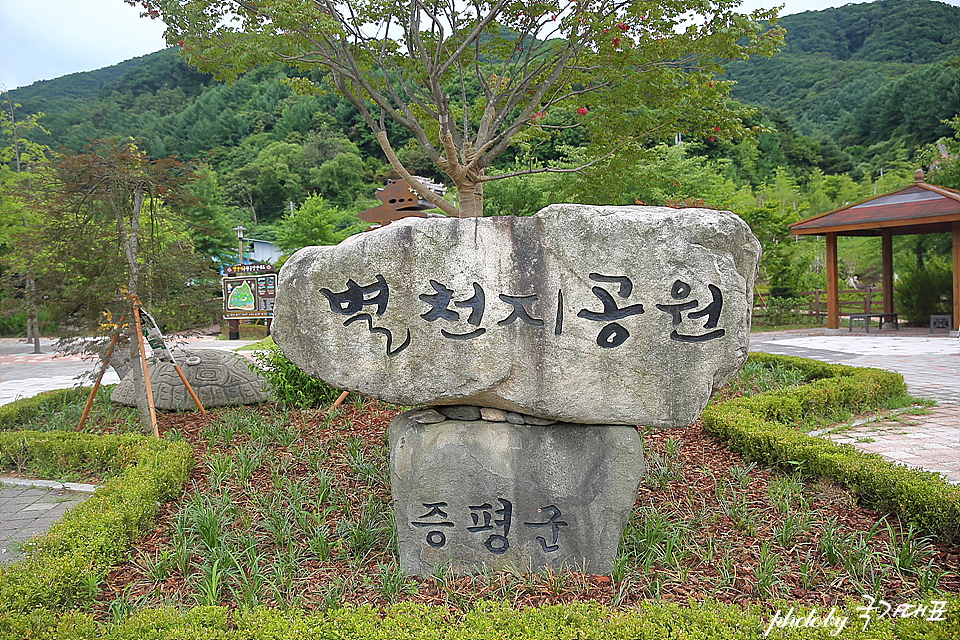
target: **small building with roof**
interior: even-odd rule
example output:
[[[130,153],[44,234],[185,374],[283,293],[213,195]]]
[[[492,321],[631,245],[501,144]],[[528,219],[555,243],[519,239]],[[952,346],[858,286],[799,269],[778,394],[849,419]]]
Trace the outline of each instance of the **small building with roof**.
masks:
[[[953,327],[960,325],[960,192],[954,190],[925,183],[923,170],[916,170],[912,185],[791,224],[790,228],[792,235],[821,235],[826,237],[827,303],[828,328],[839,329],[839,309],[837,236],[880,236],[882,251],[882,288],[884,313],[894,314],[893,287],[893,260],[892,237],[898,235],[944,233],[952,233],[952,257]]]

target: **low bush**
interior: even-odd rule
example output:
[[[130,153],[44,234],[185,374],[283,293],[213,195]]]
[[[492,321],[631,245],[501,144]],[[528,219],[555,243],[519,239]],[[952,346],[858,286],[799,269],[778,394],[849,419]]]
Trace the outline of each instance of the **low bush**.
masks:
[[[0,620],[18,619],[34,610],[56,611],[79,603],[96,592],[103,577],[135,540],[152,526],[159,504],[179,495],[194,463],[190,445],[132,435],[106,436],[79,434],[21,431],[0,433],[4,464],[10,464],[7,452],[12,449],[20,456],[33,460],[43,459],[120,471],[118,475],[97,489],[92,497],[68,511],[47,533],[24,544],[25,557],[11,564],[0,566]]]
[[[895,304],[901,318],[905,318],[908,324],[916,326],[927,326],[931,315],[948,314],[952,313],[952,269],[947,258],[940,256],[933,256],[928,258],[923,268],[909,267],[900,271],[900,279],[895,285]]]
[[[340,392],[321,381],[309,376],[291,363],[276,345],[272,344],[254,353],[254,362],[251,366],[269,382],[274,398],[282,404],[295,407],[311,407],[334,401]]]
[[[726,442],[729,447],[764,465],[803,473],[808,476],[828,478],[853,492],[861,502],[869,507],[896,514],[903,520],[947,541],[960,539],[960,487],[949,484],[938,474],[910,469],[885,460],[878,455],[861,452],[853,447],[810,436],[796,428],[798,424],[814,415],[827,415],[842,409],[856,412],[869,407],[881,406],[885,401],[906,394],[902,376],[891,372],[820,363],[800,358],[751,353],[752,360],[793,367],[803,371],[810,383],[735,399],[707,407],[701,417],[706,430]]]
[[[289,640],[311,638],[334,640],[659,640],[663,638],[684,638],[690,640],[715,640],[775,638],[779,640],[825,640],[829,638],[898,638],[902,640],[948,640],[960,636],[960,600],[940,598],[939,613],[907,618],[873,615],[865,631],[861,611],[852,605],[834,609],[831,620],[844,623],[819,626],[831,609],[779,606],[781,620],[788,612],[801,624],[779,628],[770,624],[775,615],[756,606],[742,607],[710,600],[680,605],[673,603],[643,603],[635,608],[620,610],[593,603],[575,603],[526,608],[517,611],[504,603],[483,602],[461,613],[452,613],[441,607],[417,603],[403,603],[387,607],[382,613],[370,607],[350,607],[313,614],[260,608],[232,612],[220,607],[196,607],[183,612],[168,608],[142,611],[116,624],[98,625],[90,616],[73,612],[58,618],[40,613],[23,620],[7,619],[7,628],[0,627],[0,637],[13,637],[17,630],[37,629],[36,638],[64,640],[149,640],[171,638],[215,640]],[[819,618],[811,625],[808,613]]]
[[[87,387],[76,387],[74,388],[46,391],[32,397],[18,400],[0,407],[0,430],[14,428],[37,417],[46,411],[61,409],[66,406],[77,402],[78,399],[87,399],[91,389]]]
[[[89,474],[100,474],[121,469],[131,462],[131,458],[142,443],[142,437],[135,435],[108,435],[100,436],[80,433],[21,431],[0,431],[0,469],[15,470],[22,473],[25,469],[39,467],[61,471],[77,471]]]

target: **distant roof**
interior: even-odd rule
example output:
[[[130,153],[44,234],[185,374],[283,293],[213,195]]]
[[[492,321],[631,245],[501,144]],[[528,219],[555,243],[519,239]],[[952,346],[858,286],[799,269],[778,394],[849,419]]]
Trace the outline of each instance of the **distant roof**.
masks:
[[[792,235],[822,235],[829,233],[851,236],[868,236],[879,235],[882,229],[890,229],[893,235],[950,232],[952,222],[960,221],[960,192],[950,189],[924,183],[922,171],[915,173],[915,181],[912,185],[850,205],[789,225]]]

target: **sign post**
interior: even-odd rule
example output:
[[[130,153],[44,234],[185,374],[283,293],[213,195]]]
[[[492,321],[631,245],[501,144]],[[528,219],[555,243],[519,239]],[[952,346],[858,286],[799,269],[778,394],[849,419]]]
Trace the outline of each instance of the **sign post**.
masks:
[[[239,319],[266,319],[268,333],[272,322],[277,280],[276,270],[273,265],[262,263],[229,266],[226,276],[222,280],[224,307],[223,316],[230,324],[229,340],[239,339]]]

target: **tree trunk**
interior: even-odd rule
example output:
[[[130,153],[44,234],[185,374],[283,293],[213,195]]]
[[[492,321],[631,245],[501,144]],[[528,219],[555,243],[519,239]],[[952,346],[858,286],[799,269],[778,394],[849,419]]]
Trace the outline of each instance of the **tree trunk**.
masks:
[[[116,211],[122,234],[124,251],[128,266],[128,279],[127,292],[133,305],[138,304],[137,291],[139,280],[140,266],[138,262],[138,249],[139,217],[145,194],[140,190],[136,190],[133,195],[133,204],[129,221],[124,220],[124,212]],[[131,360],[134,364],[132,368],[134,376],[133,380],[137,396],[137,402],[142,424],[146,429],[152,429],[152,423],[147,399],[145,382],[143,372],[147,364],[141,356],[132,306],[129,318],[130,352]]]
[[[463,218],[470,217],[482,217],[483,213],[483,182],[474,183],[465,182],[461,185],[456,185],[458,190],[459,212],[459,217]]]
[[[140,414],[141,424],[148,433],[152,428],[149,408],[147,400],[145,381],[142,368],[146,367],[147,363],[141,359],[135,324],[131,310],[128,326],[129,346],[129,358],[132,365],[130,373],[136,394],[137,407]]]
[[[27,336],[28,342],[32,341],[34,346],[33,353],[37,355],[41,353],[39,325],[36,308],[36,288],[32,273],[28,271],[26,279],[26,288],[28,303],[28,313],[26,322]]]

